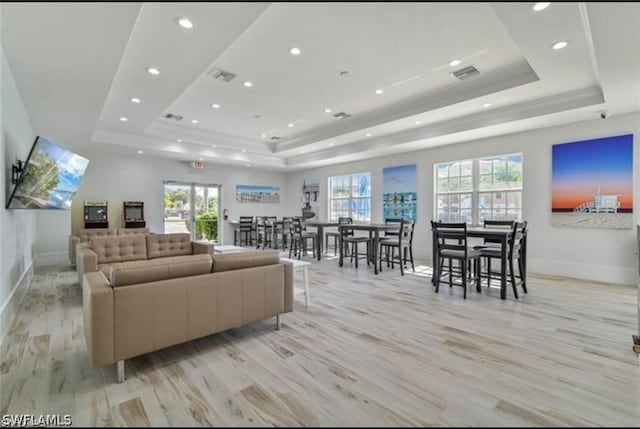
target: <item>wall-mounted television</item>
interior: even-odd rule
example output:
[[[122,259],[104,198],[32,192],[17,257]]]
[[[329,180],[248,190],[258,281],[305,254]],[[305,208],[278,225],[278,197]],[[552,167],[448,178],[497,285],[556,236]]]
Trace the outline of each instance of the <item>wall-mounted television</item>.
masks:
[[[38,135],[35,140],[14,187],[6,204],[7,209],[47,209],[70,210],[72,200],[78,188],[89,162],[89,160]]]

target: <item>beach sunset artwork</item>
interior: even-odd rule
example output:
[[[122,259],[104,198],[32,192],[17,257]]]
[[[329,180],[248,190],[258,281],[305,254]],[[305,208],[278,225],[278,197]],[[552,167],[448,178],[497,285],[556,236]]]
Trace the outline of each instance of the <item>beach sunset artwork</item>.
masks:
[[[628,229],[633,226],[633,134],[624,135],[552,145],[552,211],[551,222],[553,226],[586,228]]]

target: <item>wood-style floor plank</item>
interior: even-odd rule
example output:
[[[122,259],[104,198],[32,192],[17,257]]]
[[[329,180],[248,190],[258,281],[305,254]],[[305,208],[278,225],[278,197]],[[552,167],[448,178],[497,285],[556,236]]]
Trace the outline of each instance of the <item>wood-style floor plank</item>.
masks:
[[[398,268],[374,276],[372,268],[338,267],[335,258],[310,265],[311,306],[305,308],[303,295],[296,295],[295,311],[282,316],[283,328],[276,332],[273,320],[267,320],[144,355],[126,361],[127,382],[117,385],[114,365],[96,369],[89,365],[82,325],[82,298],[75,271],[65,267],[51,267],[37,271],[16,319],[2,347],[0,359],[0,411],[4,414],[71,414],[75,426],[571,426],[640,426],[640,361],[630,346],[636,324],[636,289],[629,287],[546,276],[530,276],[528,294],[501,300],[498,289],[484,287],[479,294],[470,286],[467,300],[462,300],[462,288],[443,285],[437,295],[430,284],[429,267],[421,266],[401,278]]]

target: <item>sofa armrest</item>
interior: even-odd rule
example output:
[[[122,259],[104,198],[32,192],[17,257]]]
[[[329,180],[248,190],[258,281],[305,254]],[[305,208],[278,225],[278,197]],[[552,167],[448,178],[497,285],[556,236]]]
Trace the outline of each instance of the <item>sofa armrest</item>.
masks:
[[[68,245],[68,253],[70,262],[72,265],[76,265],[76,245],[80,242],[80,238],[76,236],[69,236]]]
[[[78,275],[78,280],[79,284],[82,284],[84,274],[98,271],[97,262],[98,258],[96,253],[91,248],[77,245],[76,248],[76,267]]]
[[[284,265],[284,311],[289,312],[293,311],[294,292],[293,275],[293,264],[290,262],[284,261],[279,262]]]
[[[92,272],[84,275],[82,284],[83,292],[83,321],[85,337],[90,361],[93,367],[99,367],[115,362],[114,341],[114,298],[113,289],[109,284],[102,272]]]
[[[212,255],[214,252],[214,243],[195,241],[191,241],[192,247],[192,254],[208,254]]]

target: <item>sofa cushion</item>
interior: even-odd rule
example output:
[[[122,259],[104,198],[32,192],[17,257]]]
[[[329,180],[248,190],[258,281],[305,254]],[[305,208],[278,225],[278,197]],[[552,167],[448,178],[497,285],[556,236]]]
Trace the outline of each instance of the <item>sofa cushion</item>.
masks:
[[[109,275],[110,282],[113,287],[144,283],[175,278],[211,273],[212,261],[210,255],[206,254],[172,257],[141,261],[135,261],[111,264],[110,277]]]
[[[173,233],[171,234],[151,234],[146,236],[148,259],[192,254],[191,237],[189,233]]]
[[[97,255],[97,262],[100,264],[146,259],[147,255],[145,236],[141,235],[129,235],[127,236],[95,237],[90,239],[89,246]]]
[[[145,234],[149,233],[149,228],[128,228],[124,229],[122,228],[118,228],[117,231],[117,235],[128,235],[141,234]]]
[[[220,272],[260,266],[278,264],[279,262],[279,251],[264,251],[245,251],[236,253],[216,254],[213,255],[213,272]]]
[[[94,229],[80,229],[77,235],[82,243],[87,243],[90,239],[94,237],[115,236],[116,234],[115,229],[99,228]]]

